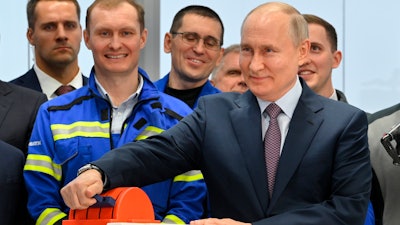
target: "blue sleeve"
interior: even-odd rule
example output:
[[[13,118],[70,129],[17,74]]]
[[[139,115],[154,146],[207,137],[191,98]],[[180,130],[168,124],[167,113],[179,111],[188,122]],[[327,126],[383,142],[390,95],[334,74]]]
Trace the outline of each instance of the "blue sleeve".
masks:
[[[56,221],[68,216],[61,210],[65,207],[61,196],[59,192],[61,188],[61,183],[62,177],[61,166],[53,162],[54,146],[53,136],[50,128],[49,115],[46,109],[46,102],[39,110],[35,124],[32,133],[28,149],[28,154],[24,169],[24,177],[26,186],[28,193],[28,210],[32,217],[37,221],[36,224],[51,224],[50,221]]]
[[[196,220],[202,218],[204,211],[204,207],[206,203],[207,189],[202,175],[199,170],[193,170],[177,176],[176,176],[173,181],[170,192],[168,209],[167,210],[166,215],[163,220],[164,223],[170,223],[179,224],[183,223],[188,224],[193,220]]]

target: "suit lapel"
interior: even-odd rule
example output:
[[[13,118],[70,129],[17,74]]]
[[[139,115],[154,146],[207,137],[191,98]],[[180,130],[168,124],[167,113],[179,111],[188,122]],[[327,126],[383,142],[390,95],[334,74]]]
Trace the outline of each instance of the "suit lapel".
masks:
[[[319,115],[318,112],[324,108],[318,99],[317,95],[315,94],[302,82],[303,86],[303,91],[290,123],[288,133],[286,137],[279,163],[278,170],[277,170],[275,186],[269,210],[271,210],[293,175],[294,174],[304,155],[308,149],[323,120]]]
[[[88,78],[86,77],[82,74],[81,77],[82,75],[83,86],[87,85],[88,83]]]
[[[42,91],[38,78],[34,69],[32,67],[19,81],[18,85],[20,85],[37,91],[42,92]]]
[[[236,101],[238,108],[231,111],[231,118],[233,127],[245,162],[247,171],[252,181],[252,185],[263,212],[266,212],[268,204],[267,181],[263,147],[261,133],[261,116],[259,106],[255,96],[248,91],[239,97],[240,98]]]
[[[6,82],[0,81],[0,127],[1,127],[12,104],[12,101],[8,98],[4,97],[8,94],[13,90],[5,83]]]

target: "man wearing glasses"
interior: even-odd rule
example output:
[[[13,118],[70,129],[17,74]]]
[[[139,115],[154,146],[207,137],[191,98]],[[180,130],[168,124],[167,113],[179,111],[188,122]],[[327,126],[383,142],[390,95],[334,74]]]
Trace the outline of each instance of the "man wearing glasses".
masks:
[[[222,58],[224,50],[221,47],[223,43],[224,26],[218,14],[208,7],[196,5],[191,5],[182,9],[175,15],[169,32],[165,33],[164,44],[164,51],[171,54],[171,69],[169,73],[155,83],[159,90],[177,98],[183,101],[193,109],[197,106],[198,99],[202,96],[211,94],[220,93],[220,91],[212,85],[208,79],[212,71]],[[192,198],[180,199],[180,204],[191,210],[192,213],[202,212],[204,217],[208,216],[208,211],[207,192],[199,193],[199,184],[205,183],[201,171],[190,171],[184,174],[186,183],[181,191],[185,191],[185,193],[193,193]],[[169,218],[174,223],[178,223],[173,218]],[[197,208],[201,208],[201,210],[193,210]]]
[[[219,93],[220,91],[211,85],[208,79],[212,71],[221,59],[224,51],[221,47],[223,43],[224,26],[220,18],[216,12],[206,6],[191,5],[182,9],[175,15],[169,32],[165,34],[164,43],[164,51],[171,54],[171,69],[169,73],[161,79],[155,83],[158,89],[183,101],[194,109],[197,105],[197,101],[199,97],[210,94]]]

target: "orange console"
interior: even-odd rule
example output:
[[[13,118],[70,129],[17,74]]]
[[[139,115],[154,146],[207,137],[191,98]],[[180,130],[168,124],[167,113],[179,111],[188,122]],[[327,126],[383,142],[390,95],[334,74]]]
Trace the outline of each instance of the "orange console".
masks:
[[[161,222],[155,219],[152,203],[146,194],[142,189],[135,187],[130,187],[128,188],[116,188],[106,192],[104,194],[95,196],[97,203],[85,210],[70,210],[68,220],[63,220],[63,225],[107,225],[107,223],[118,222],[145,223],[159,223]]]

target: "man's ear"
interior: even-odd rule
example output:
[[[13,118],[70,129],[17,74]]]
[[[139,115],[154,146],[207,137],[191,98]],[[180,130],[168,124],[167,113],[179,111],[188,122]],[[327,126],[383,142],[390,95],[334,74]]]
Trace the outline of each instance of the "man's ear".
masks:
[[[32,28],[28,28],[26,35],[28,42],[33,46],[35,46],[34,38],[33,36],[34,32]]]
[[[140,41],[141,39],[140,48],[141,49],[143,49],[145,46],[147,42],[148,32],[149,31],[145,28],[144,30],[143,28],[143,32],[142,30]]]
[[[89,32],[86,28],[83,32],[84,41],[86,46],[90,51],[91,49],[91,47],[89,42],[90,36]]]
[[[333,61],[332,68],[336,68],[339,67],[340,64],[342,60],[342,52],[338,50],[334,52],[333,55]]]
[[[310,49],[310,41],[311,40],[307,39],[300,44],[299,51],[299,66],[300,66],[306,63],[308,59],[308,57],[307,59]]]
[[[167,32],[164,37],[164,51],[165,53],[169,53],[171,52],[172,38],[173,38],[171,33]]]
[[[219,56],[216,62],[216,66],[217,66],[221,63],[224,53],[225,49],[221,47],[220,51],[219,52]]]

